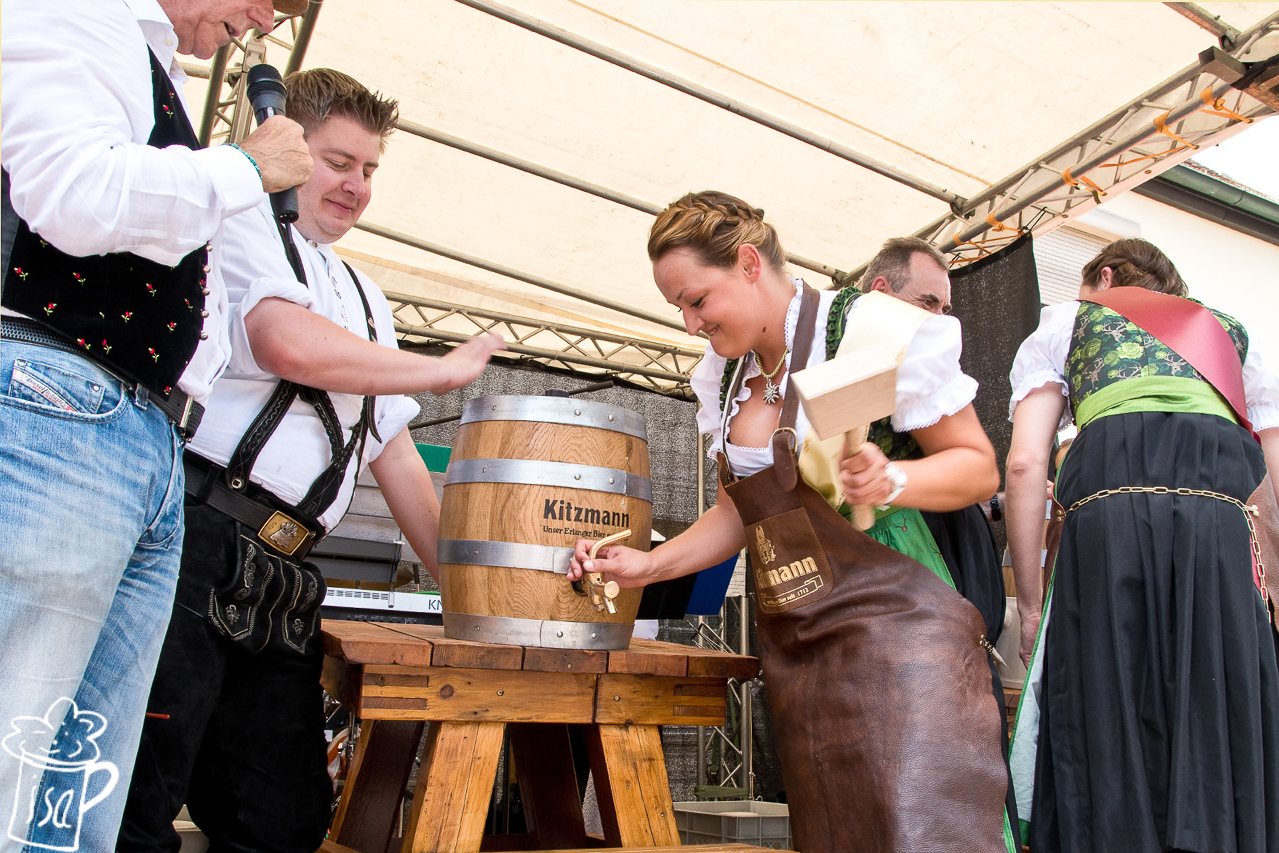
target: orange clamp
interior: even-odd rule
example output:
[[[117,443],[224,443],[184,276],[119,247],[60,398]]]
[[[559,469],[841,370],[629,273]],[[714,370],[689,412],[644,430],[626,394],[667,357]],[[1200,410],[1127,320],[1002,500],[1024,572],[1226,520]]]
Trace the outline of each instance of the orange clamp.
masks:
[[[993,212],[986,215],[986,222],[997,232],[1007,231],[1019,234],[1023,233],[1021,229],[1016,229],[1006,225],[995,218]]]
[[[1062,175],[1063,182],[1072,188],[1079,189],[1081,182],[1086,185],[1094,195],[1099,196],[1107,193],[1097,184],[1085,175],[1076,178],[1071,174],[1071,170],[1067,168]]]
[[[1213,98],[1211,86],[1203,90],[1200,96],[1205,105],[1201,111],[1228,118],[1245,123],[1252,123],[1253,119],[1244,116],[1237,112],[1226,107],[1224,98]]]

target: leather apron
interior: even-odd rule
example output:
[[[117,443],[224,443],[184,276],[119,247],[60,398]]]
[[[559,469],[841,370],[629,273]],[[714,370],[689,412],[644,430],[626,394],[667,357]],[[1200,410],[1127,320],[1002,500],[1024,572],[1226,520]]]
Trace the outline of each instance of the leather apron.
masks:
[[[980,643],[985,629],[977,610],[922,564],[879,543],[854,528],[797,475],[794,425],[798,403],[789,382],[778,430],[773,437],[774,466],[740,480],[720,454],[719,475],[743,522],[754,574],[760,656],[767,684],[796,849],[808,853],[955,851],[1005,851],[1004,812],[1007,777],[1001,751],[1001,714],[991,691],[987,652]],[[805,286],[792,365],[806,365],[817,311],[817,293]]]

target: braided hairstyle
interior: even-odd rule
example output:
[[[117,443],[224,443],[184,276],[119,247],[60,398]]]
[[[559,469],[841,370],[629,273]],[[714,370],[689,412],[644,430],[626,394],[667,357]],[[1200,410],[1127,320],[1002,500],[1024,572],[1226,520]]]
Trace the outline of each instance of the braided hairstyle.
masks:
[[[1188,296],[1189,289],[1172,262],[1162,251],[1148,241],[1138,238],[1127,238],[1110,243],[1084,267],[1082,274],[1083,283],[1091,288],[1095,288],[1099,282],[1101,270],[1108,266],[1112,271],[1112,287],[1136,286],[1181,297]]]
[[[716,191],[704,191],[686,195],[671,204],[656,218],[649,235],[647,249],[650,260],[655,262],[672,250],[683,247],[691,249],[708,266],[729,268],[737,264],[739,247],[748,243],[754,245],[772,269],[782,274],[785,263],[785,255],[775,229],[763,221],[764,212],[731,195]]]

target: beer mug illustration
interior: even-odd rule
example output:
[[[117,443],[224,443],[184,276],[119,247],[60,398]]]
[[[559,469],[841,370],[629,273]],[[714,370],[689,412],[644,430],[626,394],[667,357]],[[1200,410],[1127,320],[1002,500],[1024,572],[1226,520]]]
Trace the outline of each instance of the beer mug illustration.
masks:
[[[99,760],[100,751],[95,739],[106,729],[107,719],[93,711],[81,711],[71,699],[63,698],[54,702],[44,717],[16,717],[11,722],[12,732],[2,741],[4,751],[21,762],[8,829],[8,838],[37,848],[58,851],[78,851],[82,816],[112,793],[118,780],[118,770],[114,763]],[[90,795],[92,786],[99,789]]]

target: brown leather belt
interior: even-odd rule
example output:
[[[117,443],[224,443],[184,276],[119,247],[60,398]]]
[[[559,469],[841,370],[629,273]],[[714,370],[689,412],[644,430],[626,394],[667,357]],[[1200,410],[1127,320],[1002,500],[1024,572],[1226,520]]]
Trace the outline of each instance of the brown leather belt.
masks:
[[[304,559],[310,551],[326,534],[322,529],[229,488],[218,475],[219,467],[211,470],[209,461],[188,451],[184,456],[186,494],[203,500],[205,504],[255,530],[260,541],[287,556],[299,560]]]
[[[29,319],[5,316],[0,322],[0,338],[49,347],[84,357],[119,380],[132,391],[139,384],[122,376],[61,336]],[[167,398],[148,390],[147,399],[168,417],[184,440],[189,440],[194,436],[202,418],[204,407],[179,389],[173,389]]]

